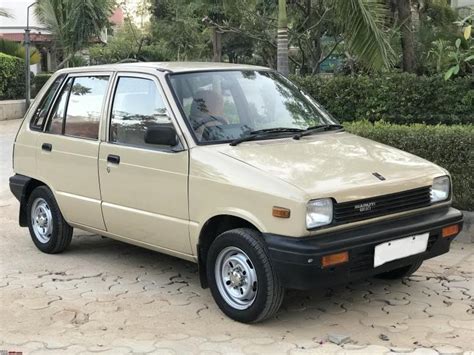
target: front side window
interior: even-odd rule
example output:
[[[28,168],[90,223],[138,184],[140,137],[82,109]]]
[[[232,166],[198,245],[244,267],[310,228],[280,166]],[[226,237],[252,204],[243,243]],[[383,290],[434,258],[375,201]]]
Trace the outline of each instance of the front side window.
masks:
[[[31,129],[40,131],[44,129],[43,128],[48,113],[53,100],[59,88],[65,77],[65,75],[59,75],[50,86],[47,92],[43,97],[34,114],[31,120],[30,125]]]
[[[244,71],[214,71],[190,73],[179,73],[170,75],[170,84],[179,102],[198,143],[215,143],[226,142],[242,138],[253,134],[257,131],[277,129],[286,129],[294,131],[298,131],[321,125],[333,125],[338,123],[329,114],[310,98],[301,92],[298,88],[275,72],[264,71],[242,70]]]
[[[146,134],[152,130],[163,126],[172,127],[171,119],[167,114],[166,107],[154,81],[149,79],[123,76],[119,78],[117,85],[113,102],[110,132],[110,142],[140,147],[157,148],[156,145],[147,143]]]

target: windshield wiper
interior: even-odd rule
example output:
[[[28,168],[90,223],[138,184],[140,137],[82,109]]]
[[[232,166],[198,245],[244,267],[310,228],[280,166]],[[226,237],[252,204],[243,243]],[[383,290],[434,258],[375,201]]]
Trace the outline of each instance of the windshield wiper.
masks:
[[[298,133],[293,136],[293,139],[298,140],[302,137],[316,133],[334,129],[340,130],[338,129],[343,129],[343,126],[338,124],[325,124],[323,125],[319,125],[310,127],[303,131]]]
[[[263,129],[252,131],[246,136],[233,140],[230,144],[231,146],[235,146],[243,142],[250,141],[270,135],[274,134],[289,133],[294,133],[296,132],[301,134],[305,132],[305,130],[297,128],[277,127],[275,128],[271,128]]]

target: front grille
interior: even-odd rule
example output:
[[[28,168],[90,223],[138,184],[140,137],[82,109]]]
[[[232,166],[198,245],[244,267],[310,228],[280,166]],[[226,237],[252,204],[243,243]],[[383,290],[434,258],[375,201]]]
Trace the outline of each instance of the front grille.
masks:
[[[334,208],[334,222],[337,224],[354,222],[366,219],[415,209],[425,207],[430,205],[430,186],[394,193],[361,200],[339,203],[335,203]]]

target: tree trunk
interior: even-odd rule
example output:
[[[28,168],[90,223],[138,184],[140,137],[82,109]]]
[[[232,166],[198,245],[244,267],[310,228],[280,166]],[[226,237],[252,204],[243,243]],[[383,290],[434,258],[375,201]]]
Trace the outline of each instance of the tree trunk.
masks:
[[[282,75],[287,76],[289,75],[288,52],[288,29],[287,25],[286,4],[286,0],[279,0],[278,24],[277,45],[277,69]]]
[[[401,27],[401,40],[403,67],[403,71],[408,72],[415,72],[415,44],[413,28],[412,24],[411,7],[411,0],[398,0],[398,17],[399,23]]]
[[[211,29],[211,33],[213,48],[213,62],[221,62],[222,58],[222,34],[216,27],[212,27]]]

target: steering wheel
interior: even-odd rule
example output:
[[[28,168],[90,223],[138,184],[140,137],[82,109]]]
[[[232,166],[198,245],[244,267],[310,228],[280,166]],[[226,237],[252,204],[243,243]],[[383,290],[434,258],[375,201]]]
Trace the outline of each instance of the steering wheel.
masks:
[[[225,119],[221,117],[218,117],[209,115],[205,118],[199,121],[197,125],[193,127],[194,131],[198,131],[201,127],[210,124],[208,123],[218,122],[222,124],[228,124],[228,121]]]

